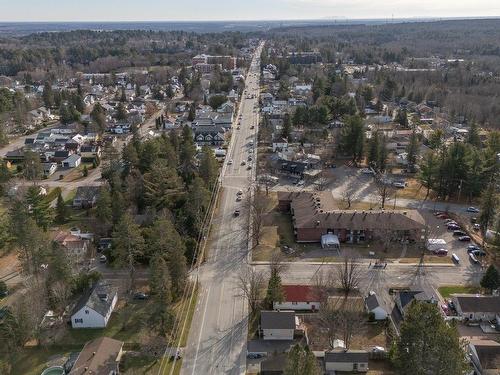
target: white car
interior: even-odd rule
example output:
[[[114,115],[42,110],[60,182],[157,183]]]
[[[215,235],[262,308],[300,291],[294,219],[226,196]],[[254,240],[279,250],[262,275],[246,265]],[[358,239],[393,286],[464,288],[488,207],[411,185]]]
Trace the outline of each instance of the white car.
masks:
[[[302,186],[306,183],[305,182],[304,180],[300,180],[299,182],[298,180],[297,186]]]
[[[227,165],[232,165],[233,163],[234,162],[230,159],[229,161],[228,159]]]
[[[475,213],[479,213],[479,209],[475,207],[468,207],[467,210],[467,212]]]

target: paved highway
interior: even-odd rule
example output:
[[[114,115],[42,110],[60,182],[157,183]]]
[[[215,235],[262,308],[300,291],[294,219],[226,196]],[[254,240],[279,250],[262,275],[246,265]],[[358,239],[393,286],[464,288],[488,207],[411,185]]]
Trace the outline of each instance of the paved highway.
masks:
[[[248,248],[247,234],[248,220],[243,209],[243,202],[255,176],[256,147],[257,143],[256,136],[258,121],[258,112],[255,108],[259,97],[260,47],[256,52],[246,80],[246,90],[242,97],[239,114],[234,127],[232,137],[222,171],[222,186],[218,209],[214,219],[210,237],[206,262],[200,267],[198,279],[200,285],[197,305],[184,354],[181,373],[185,375],[208,374],[244,374],[246,371],[247,303],[236,288],[237,278],[243,268],[248,266],[247,260]],[[238,190],[243,190],[243,199],[237,203],[236,198]],[[237,217],[233,216],[236,209],[241,209],[241,215]],[[254,161],[248,160],[250,155]]]

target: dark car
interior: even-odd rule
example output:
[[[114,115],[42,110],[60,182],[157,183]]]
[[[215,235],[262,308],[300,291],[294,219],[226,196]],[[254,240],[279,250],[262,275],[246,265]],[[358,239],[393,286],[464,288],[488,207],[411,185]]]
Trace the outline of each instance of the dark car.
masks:
[[[236,217],[240,215],[240,210],[235,210],[234,213],[235,218]]]
[[[454,230],[453,232],[453,236],[465,236],[468,234],[464,232],[465,231],[459,230]]]
[[[134,299],[139,300],[145,300],[149,298],[149,297],[146,293],[142,292],[138,292],[134,294]]]
[[[486,252],[485,252],[482,250],[475,250],[470,253],[474,254],[477,257],[482,257],[486,256]]]
[[[467,252],[469,253],[475,251],[480,250],[482,249],[478,246],[474,244],[472,244],[467,246]]]
[[[264,354],[258,353],[249,353],[247,356],[247,358],[252,359],[256,359],[263,358],[264,356]]]
[[[450,224],[448,225],[447,226],[448,230],[460,230],[460,226],[459,226],[455,224]]]
[[[469,236],[465,235],[466,236],[462,236],[458,238],[458,240],[463,242],[467,242],[471,241],[471,238]]]

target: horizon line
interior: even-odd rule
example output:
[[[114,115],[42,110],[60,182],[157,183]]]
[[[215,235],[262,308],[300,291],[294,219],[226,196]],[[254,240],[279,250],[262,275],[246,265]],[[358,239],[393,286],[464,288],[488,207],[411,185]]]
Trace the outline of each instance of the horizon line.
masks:
[[[75,20],[0,20],[0,23],[4,24],[11,23],[125,23],[167,23],[165,22],[178,23],[198,22],[202,23],[223,22],[282,22],[286,21],[305,22],[325,22],[348,21],[361,21],[406,20],[461,20],[500,19],[500,15],[490,16],[481,16],[422,16],[394,17],[390,16],[386,17],[374,17],[368,18],[346,17],[342,16],[329,18],[306,18],[302,19],[298,18],[270,19],[203,19],[155,20]]]

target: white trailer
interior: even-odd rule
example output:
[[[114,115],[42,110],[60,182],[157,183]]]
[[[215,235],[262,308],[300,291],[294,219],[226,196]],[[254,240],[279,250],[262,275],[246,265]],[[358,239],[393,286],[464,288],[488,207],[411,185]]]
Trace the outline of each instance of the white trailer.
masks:
[[[434,252],[435,251],[441,249],[447,249],[447,244],[445,240],[443,239],[428,239],[426,245],[427,250]]]

